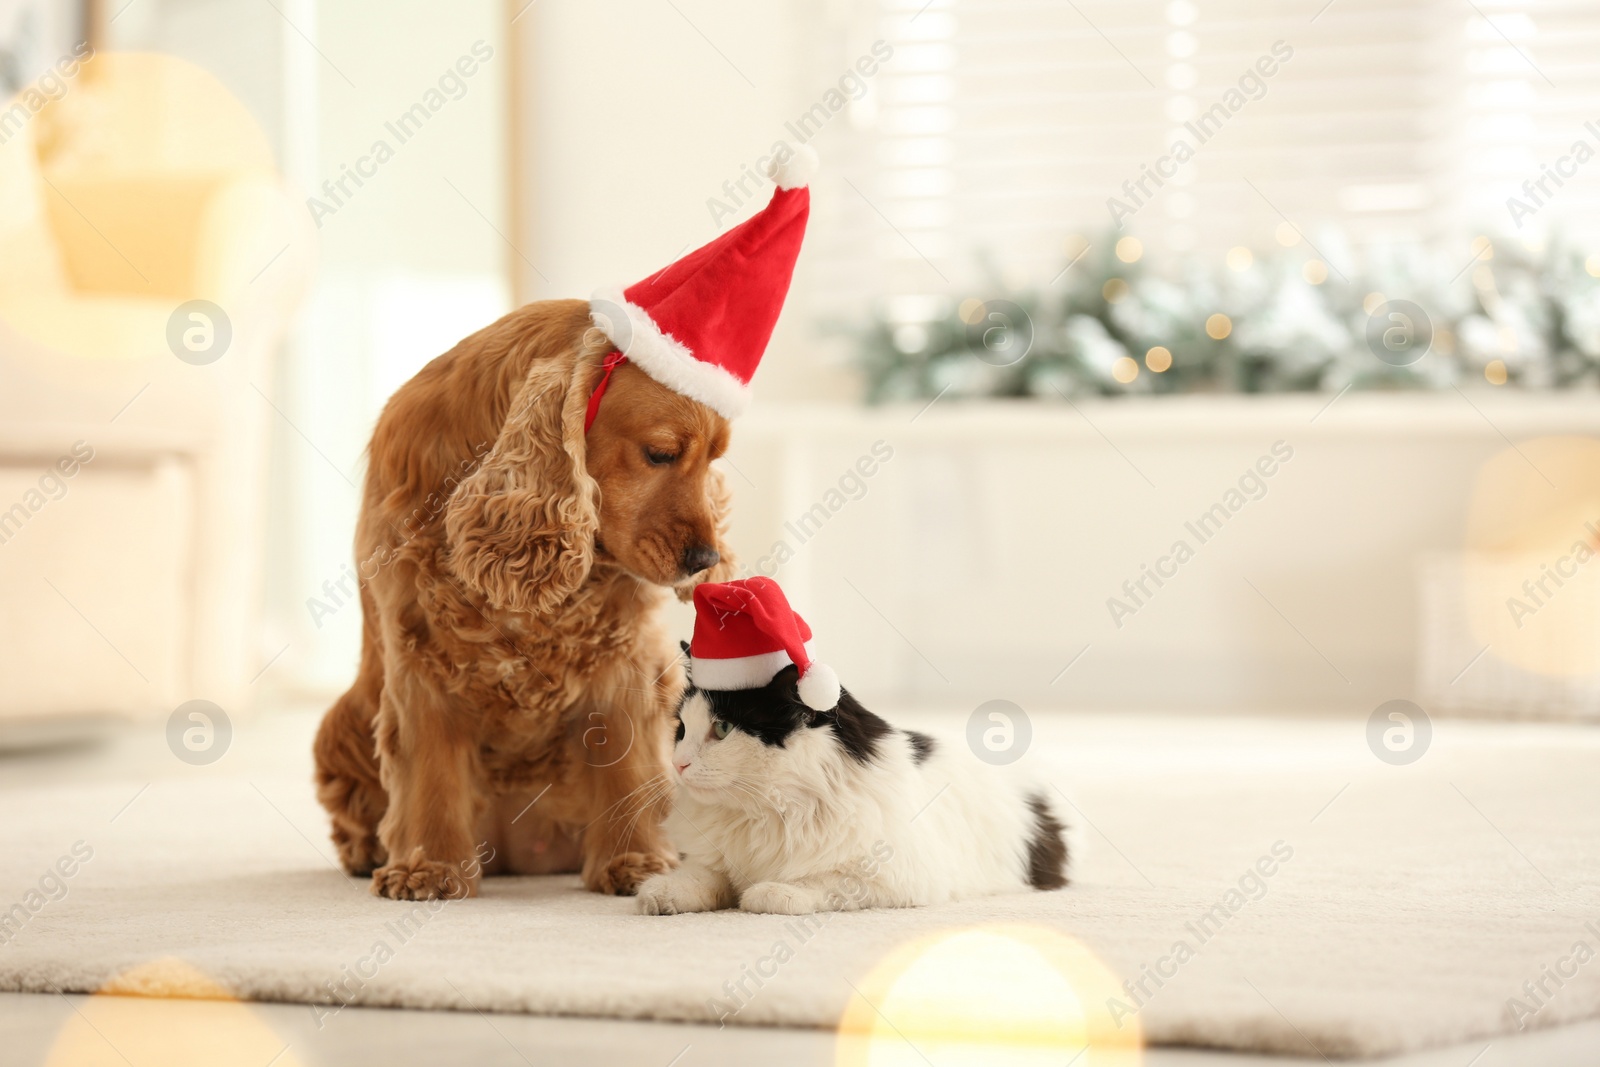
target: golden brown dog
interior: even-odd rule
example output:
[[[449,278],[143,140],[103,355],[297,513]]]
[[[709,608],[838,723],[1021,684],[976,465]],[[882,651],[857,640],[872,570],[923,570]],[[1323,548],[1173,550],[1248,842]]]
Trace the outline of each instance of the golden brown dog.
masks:
[[[617,369],[590,432],[584,433],[585,408],[611,344],[590,325],[588,302],[567,300],[529,304],[469,338],[419,372],[390,399],[374,432],[356,541],[364,633],[358,678],[325,716],[315,743],[318,796],[332,816],[334,842],[349,874],[371,873],[373,893],[401,900],[476,894],[480,846],[494,850],[485,872],[578,872],[589,890],[624,894],[676,861],[662,832],[671,710],[684,683],[676,647],[655,617],[667,589],[730,576],[732,562],[723,544],[726,495],[719,473],[708,466],[728,445],[727,420],[624,363]]]

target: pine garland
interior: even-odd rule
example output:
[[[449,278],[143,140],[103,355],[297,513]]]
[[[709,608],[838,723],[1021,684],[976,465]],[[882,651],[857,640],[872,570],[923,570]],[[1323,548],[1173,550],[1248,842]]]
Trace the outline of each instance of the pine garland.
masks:
[[[1336,392],[1345,388],[1384,390],[1442,389],[1474,382],[1542,390],[1593,387],[1600,379],[1600,259],[1554,244],[1538,259],[1514,243],[1476,239],[1471,260],[1409,250],[1380,251],[1347,276],[1300,247],[1282,250],[1265,260],[1236,248],[1226,264],[1208,267],[1191,260],[1164,274],[1148,269],[1140,255],[1125,263],[1109,237],[1095,243],[1050,288],[1009,291],[996,281],[985,298],[942,298],[932,319],[893,321],[881,310],[852,330],[869,403],[932,398],[1033,397],[1046,399],[1099,394]],[[1401,300],[1412,302],[1426,317],[1407,314]]]

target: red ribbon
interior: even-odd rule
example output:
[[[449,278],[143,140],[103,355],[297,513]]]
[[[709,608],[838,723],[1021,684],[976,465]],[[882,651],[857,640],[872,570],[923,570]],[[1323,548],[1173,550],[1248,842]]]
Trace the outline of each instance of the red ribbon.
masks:
[[[602,363],[603,374],[589,398],[586,411],[584,430],[586,435],[596,418],[601,401],[607,389],[613,373],[627,358],[623,352],[614,350],[606,356]]]

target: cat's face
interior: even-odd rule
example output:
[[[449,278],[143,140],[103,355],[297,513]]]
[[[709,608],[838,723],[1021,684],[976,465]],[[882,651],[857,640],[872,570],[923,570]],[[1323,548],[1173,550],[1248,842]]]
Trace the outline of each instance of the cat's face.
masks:
[[[673,762],[679,784],[699,801],[737,807],[771,802],[773,795],[816,754],[809,750],[821,739],[812,737],[822,718],[798,700],[795,683],[798,672],[791,666],[784,669],[765,688],[731,691],[708,691],[690,687],[681,702]]]
[[[833,787],[829,768],[841,760],[866,767],[880,758],[880,741],[892,731],[889,724],[860,705],[848,691],[841,689],[836,707],[823,712],[811,709],[800,699],[797,688],[798,670],[790,664],[762,688],[731,691],[689,688],[679,706],[679,722],[673,760],[679,784],[699,801],[744,809],[768,804],[787,811],[787,805]]]

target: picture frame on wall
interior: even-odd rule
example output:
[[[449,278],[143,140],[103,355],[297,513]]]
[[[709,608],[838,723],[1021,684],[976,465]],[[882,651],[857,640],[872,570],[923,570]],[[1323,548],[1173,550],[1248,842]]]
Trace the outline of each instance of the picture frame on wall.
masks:
[[[0,99],[7,98],[45,73],[60,57],[72,54],[75,45],[91,37],[96,5],[84,0],[0,0]]]

